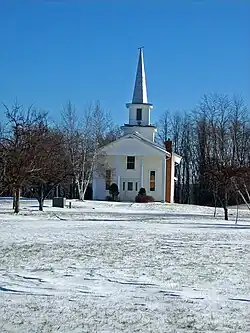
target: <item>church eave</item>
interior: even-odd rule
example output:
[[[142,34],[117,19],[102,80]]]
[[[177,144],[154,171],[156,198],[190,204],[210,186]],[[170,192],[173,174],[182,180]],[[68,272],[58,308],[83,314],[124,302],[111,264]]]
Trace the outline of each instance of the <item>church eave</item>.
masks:
[[[150,106],[152,109],[153,105],[154,104],[148,103],[141,103],[137,102],[139,103],[127,103],[126,106],[128,108],[132,105],[141,105]]]
[[[152,125],[145,125],[131,124],[125,124],[121,127],[125,126],[128,127],[144,127],[155,128],[156,130],[156,126]]]

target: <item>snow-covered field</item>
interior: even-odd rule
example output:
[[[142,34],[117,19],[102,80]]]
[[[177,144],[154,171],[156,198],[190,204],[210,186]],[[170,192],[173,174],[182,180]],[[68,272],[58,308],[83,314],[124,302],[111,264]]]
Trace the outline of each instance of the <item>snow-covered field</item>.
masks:
[[[0,332],[16,332],[20,333],[39,332],[103,332],[155,332],[177,333],[188,332],[250,332],[250,215],[247,209],[240,209],[238,225],[234,224],[235,209],[230,210],[230,222],[223,221],[223,213],[220,209],[217,219],[213,218],[213,208],[186,205],[151,203],[153,204],[140,204],[97,202],[72,202],[72,208],[56,209],[51,207],[51,201],[46,202],[44,212],[38,212],[36,200],[22,200],[20,216],[14,215],[11,210],[11,200],[0,199]]]

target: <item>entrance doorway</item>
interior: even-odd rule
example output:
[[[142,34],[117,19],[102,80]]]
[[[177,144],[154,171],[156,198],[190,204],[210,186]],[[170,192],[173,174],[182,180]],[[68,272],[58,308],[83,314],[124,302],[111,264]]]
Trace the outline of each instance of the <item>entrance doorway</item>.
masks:
[[[138,193],[139,189],[139,179],[121,179],[121,180],[120,199],[123,201],[135,201],[135,197]]]

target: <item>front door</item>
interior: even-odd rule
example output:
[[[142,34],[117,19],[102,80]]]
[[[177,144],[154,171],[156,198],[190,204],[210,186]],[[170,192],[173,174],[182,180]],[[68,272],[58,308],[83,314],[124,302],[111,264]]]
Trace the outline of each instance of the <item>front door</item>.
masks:
[[[134,202],[135,200],[136,195],[138,194],[139,188],[139,179],[121,179],[121,183],[120,196],[121,201],[130,201]]]

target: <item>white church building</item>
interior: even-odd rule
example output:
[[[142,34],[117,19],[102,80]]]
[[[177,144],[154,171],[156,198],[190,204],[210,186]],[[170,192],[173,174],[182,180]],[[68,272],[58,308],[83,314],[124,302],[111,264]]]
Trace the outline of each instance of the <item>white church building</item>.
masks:
[[[150,115],[153,105],[148,103],[145,71],[144,66],[143,49],[140,48],[135,84],[131,103],[126,104],[129,112],[129,119],[128,123],[122,126],[123,136],[117,140],[107,145],[103,149],[103,154],[107,168],[104,176],[94,175],[92,183],[93,195],[93,200],[105,200],[109,194],[109,186],[113,183],[118,184],[120,201],[135,201],[135,197],[141,187],[145,188],[148,195],[152,196],[155,201],[170,202],[174,202],[175,170],[175,165],[180,163],[181,157],[172,152],[172,143],[170,140],[166,141],[164,148],[155,143],[155,135],[157,128],[150,123]]]

